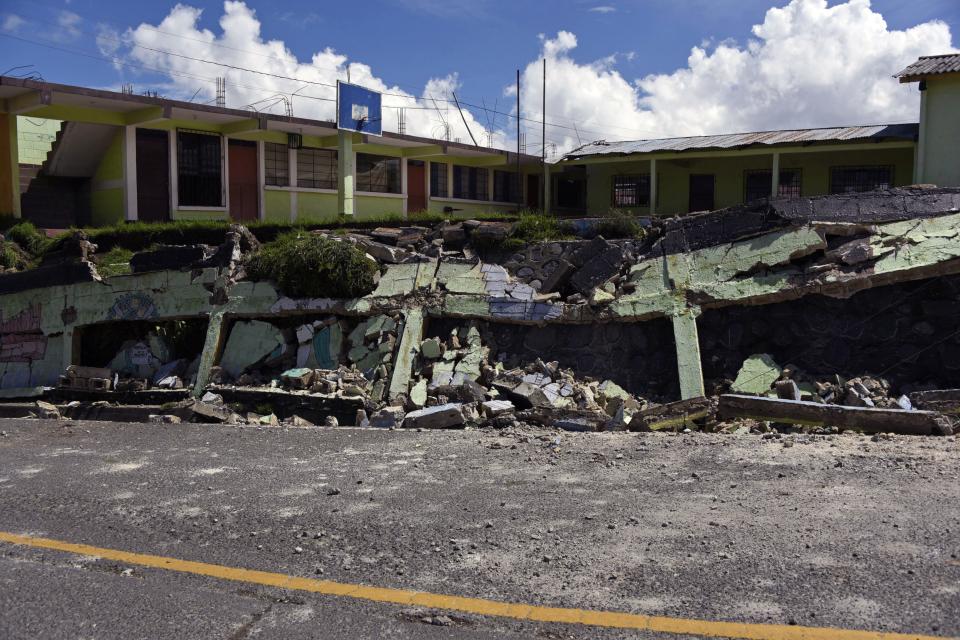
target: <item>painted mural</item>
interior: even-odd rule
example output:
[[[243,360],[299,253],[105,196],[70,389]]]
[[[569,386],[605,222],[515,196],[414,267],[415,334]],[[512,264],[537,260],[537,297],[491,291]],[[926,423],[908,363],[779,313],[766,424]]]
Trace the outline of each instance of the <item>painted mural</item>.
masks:
[[[139,291],[122,294],[117,298],[109,310],[106,317],[107,320],[143,320],[156,318],[158,314],[153,298],[146,293]]]
[[[40,326],[42,311],[41,303],[37,303],[28,307],[19,313],[4,320],[2,309],[0,312],[0,363],[27,363],[37,360],[43,359],[46,352],[47,338],[42,332]]]

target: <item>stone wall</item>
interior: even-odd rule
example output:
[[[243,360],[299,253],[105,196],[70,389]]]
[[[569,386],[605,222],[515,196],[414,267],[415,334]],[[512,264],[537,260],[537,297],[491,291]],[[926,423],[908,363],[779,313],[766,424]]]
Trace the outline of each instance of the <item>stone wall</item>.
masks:
[[[960,315],[960,276],[944,276],[866,290],[846,299],[811,296],[792,301],[753,307],[729,307],[706,311],[698,321],[704,374],[707,379],[734,378],[745,357],[755,353],[770,353],[779,365],[795,364],[810,374],[818,376],[840,375],[850,377],[868,374],[884,377],[907,392],[912,385],[929,383],[938,388],[960,388],[960,334],[956,334]]]

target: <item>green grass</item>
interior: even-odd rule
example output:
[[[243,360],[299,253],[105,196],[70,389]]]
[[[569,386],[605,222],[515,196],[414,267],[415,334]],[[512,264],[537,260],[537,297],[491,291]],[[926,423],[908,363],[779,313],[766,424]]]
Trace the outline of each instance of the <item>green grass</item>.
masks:
[[[601,219],[598,226],[598,233],[606,239],[642,239],[645,235],[645,231],[638,221],[637,218],[628,212],[621,209],[610,209]]]
[[[379,268],[363,252],[350,243],[338,241],[300,230],[283,233],[273,241],[265,244],[249,260],[247,266],[248,275],[254,280],[268,280],[274,282],[284,294],[293,297],[313,297],[354,298],[367,294],[375,288],[375,276]]]
[[[6,239],[14,242],[18,245],[33,258],[40,258],[52,244],[52,240],[42,233],[30,222],[23,221],[7,229],[4,233]]]
[[[570,225],[561,219],[554,216],[532,211],[525,211],[520,213],[512,233],[511,237],[528,243],[532,243],[555,240],[566,240],[574,238],[573,231]]]
[[[131,273],[130,262],[134,252],[121,247],[115,247],[108,252],[101,254],[95,254],[94,257],[97,267],[97,272],[103,277],[108,277],[120,275],[125,275]]]

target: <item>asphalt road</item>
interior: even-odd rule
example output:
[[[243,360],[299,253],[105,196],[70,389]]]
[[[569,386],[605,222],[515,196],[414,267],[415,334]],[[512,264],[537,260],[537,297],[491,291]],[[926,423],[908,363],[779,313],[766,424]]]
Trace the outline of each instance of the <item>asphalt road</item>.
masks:
[[[128,424],[0,420],[0,531],[169,557],[334,581],[549,606],[620,611],[682,618],[960,636],[960,452],[956,438],[825,436],[687,435],[469,431],[431,432]],[[105,559],[0,542],[0,638],[619,638],[673,638],[668,634],[522,621],[313,594],[138,566]]]

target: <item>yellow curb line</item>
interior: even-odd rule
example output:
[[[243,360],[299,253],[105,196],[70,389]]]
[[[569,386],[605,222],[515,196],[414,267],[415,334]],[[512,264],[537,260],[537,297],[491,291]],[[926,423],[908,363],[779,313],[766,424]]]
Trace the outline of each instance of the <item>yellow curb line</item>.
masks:
[[[715,621],[601,611],[528,605],[399,589],[376,587],[305,578],[281,574],[130,552],[0,531],[0,542],[102,558],[129,564],[246,583],[371,601],[442,609],[472,614],[542,622],[562,623],[712,637],[725,637],[752,640],[943,640],[935,636],[828,628]]]

